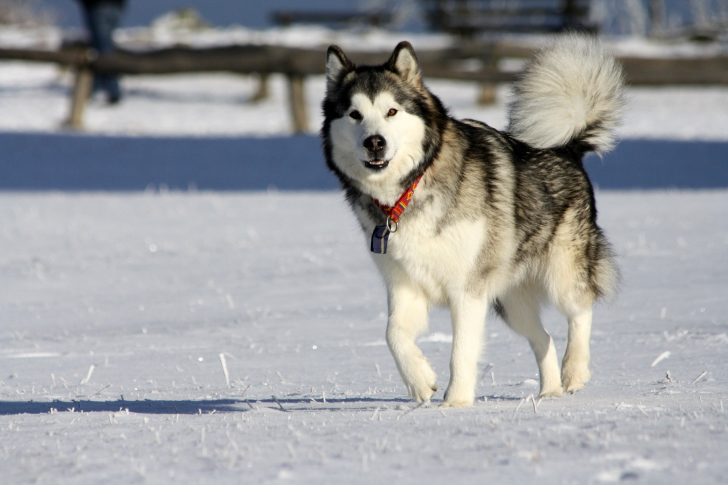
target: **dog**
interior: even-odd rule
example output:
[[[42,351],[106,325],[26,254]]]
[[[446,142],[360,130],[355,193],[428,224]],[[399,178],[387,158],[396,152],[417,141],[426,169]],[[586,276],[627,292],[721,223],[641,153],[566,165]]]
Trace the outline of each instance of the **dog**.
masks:
[[[323,106],[322,144],[327,166],[338,178],[347,200],[358,220],[387,287],[388,305],[386,340],[411,399],[429,403],[437,389],[435,372],[416,344],[416,339],[428,331],[428,312],[434,305],[447,305],[451,312],[453,336],[449,383],[441,407],[473,406],[487,311],[493,308],[513,330],[527,338],[536,358],[540,379],[540,397],[554,397],[581,390],[590,377],[590,339],[593,303],[614,295],[619,283],[619,272],[612,249],[597,222],[594,191],[581,161],[587,152],[604,153],[614,146],[613,128],[618,124],[624,96],[623,71],[594,38],[570,34],[535,56],[514,85],[507,131],[499,131],[479,121],[454,119],[440,100],[425,86],[414,49],[407,41],[397,45],[386,64],[375,66],[355,66],[338,46],[328,47],[326,65],[326,92]],[[553,340],[541,324],[539,311],[549,299],[568,320],[568,341],[560,369]]]

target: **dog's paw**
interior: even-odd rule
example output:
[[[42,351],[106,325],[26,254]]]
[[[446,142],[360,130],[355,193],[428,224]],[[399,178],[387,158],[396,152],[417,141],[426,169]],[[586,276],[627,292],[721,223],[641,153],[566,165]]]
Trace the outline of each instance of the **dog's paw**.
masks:
[[[447,408],[468,407],[474,405],[474,396],[473,392],[459,392],[451,388],[446,391],[443,402],[440,407]]]
[[[573,393],[583,389],[586,383],[591,378],[591,373],[586,365],[577,366],[572,366],[567,364],[563,365],[562,374],[562,387],[564,392],[569,393]]]
[[[551,378],[545,379],[542,378],[541,383],[540,389],[539,398],[548,397],[560,397],[563,393],[562,383],[559,378],[558,369],[556,374],[551,374]]]
[[[435,386],[419,389],[414,389],[410,388],[409,391],[410,397],[415,401],[419,403],[424,401],[428,403],[430,402],[432,397],[438,389],[438,385],[433,385]]]
[[[417,402],[427,401],[428,403],[437,390],[436,379],[438,377],[425,358],[421,357],[418,361],[418,365],[410,372],[405,376],[405,381],[410,397]]]
[[[560,384],[557,386],[550,387],[541,390],[538,397],[540,398],[551,397],[561,397],[563,393],[563,390]]]
[[[443,408],[455,408],[468,407],[473,406],[474,400],[446,400],[438,407]]]

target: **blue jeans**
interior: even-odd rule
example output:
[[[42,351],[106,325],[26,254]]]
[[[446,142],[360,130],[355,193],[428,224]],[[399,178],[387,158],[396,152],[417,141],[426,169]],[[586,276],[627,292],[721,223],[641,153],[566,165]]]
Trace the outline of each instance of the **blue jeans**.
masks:
[[[119,23],[123,8],[119,4],[111,2],[99,2],[84,9],[85,17],[90,36],[91,46],[101,54],[106,54],[112,52],[115,48],[113,41],[112,35]],[[121,93],[118,80],[118,76],[113,74],[102,74],[96,73],[94,77],[94,91],[100,90],[105,91],[110,102],[117,102],[121,97]]]

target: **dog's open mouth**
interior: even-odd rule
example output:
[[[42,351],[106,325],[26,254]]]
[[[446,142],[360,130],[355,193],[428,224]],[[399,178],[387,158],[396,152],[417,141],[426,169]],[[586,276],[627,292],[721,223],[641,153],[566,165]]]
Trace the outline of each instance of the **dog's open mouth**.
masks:
[[[386,160],[376,159],[371,159],[373,160],[368,160],[364,162],[365,166],[370,169],[375,170],[381,170],[387,167],[390,161]]]

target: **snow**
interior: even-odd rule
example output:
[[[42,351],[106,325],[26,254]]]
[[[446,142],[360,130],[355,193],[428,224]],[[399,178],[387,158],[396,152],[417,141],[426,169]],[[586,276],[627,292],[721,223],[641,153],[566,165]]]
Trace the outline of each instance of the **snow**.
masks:
[[[85,111],[85,133],[121,136],[278,136],[291,134],[287,81],[283,75],[270,76],[270,97],[259,102],[251,102],[259,84],[257,76],[214,73],[124,77],[122,87],[126,97],[120,105],[108,106],[98,95]],[[651,138],[681,140],[728,140],[728,86],[684,87],[665,87],[631,87],[628,91],[629,101],[624,123],[617,133],[622,138]],[[319,47],[323,49],[332,43],[352,52],[361,49],[382,49],[384,62],[390,49],[403,38],[401,33],[372,30],[343,33],[322,28],[297,26],[285,29],[256,30],[239,27],[177,31],[157,28],[132,28],[119,30],[117,37],[120,44],[128,48],[143,49],[185,45],[204,47],[235,44],[276,44],[303,47]],[[0,64],[0,131],[45,132],[61,132],[70,110],[71,73],[60,71],[53,65],[6,61]],[[509,86],[499,86],[496,105],[480,106],[476,103],[479,88],[477,83],[427,79],[428,85],[458,117],[482,120],[497,128],[505,128]],[[699,57],[725,53],[725,44],[666,44],[634,38],[606,40],[615,52],[625,55],[661,56],[671,55]],[[32,47],[52,48],[60,43],[63,36],[53,28],[33,29],[0,28],[0,45],[4,47]],[[323,76],[306,77],[305,86],[310,133],[315,133],[322,122],[320,104],[325,88]],[[406,34],[417,50],[450,46],[452,39],[442,35]],[[527,45],[539,45],[546,41],[541,36],[525,40]]]
[[[226,483],[399,482],[506,483],[608,483],[633,480],[642,483],[723,483],[728,469],[728,318],[728,190],[666,190],[659,163],[676,168],[684,154],[698,154],[680,177],[719,163],[726,146],[727,88],[632,88],[621,148],[631,157],[589,161],[603,188],[628,186],[607,183],[602,168],[659,181],[655,191],[597,190],[598,220],[615,246],[624,280],[617,300],[597,306],[592,344],[594,376],[582,392],[557,399],[537,400],[537,368],[528,345],[494,317],[488,319],[488,342],[473,409],[438,409],[448,377],[451,334],[447,311],[433,310],[431,331],[419,344],[438,372],[440,388],[430,408],[409,401],[384,340],[387,298],[356,223],[337,191],[332,176],[325,173],[314,136],[290,137],[284,79],[273,76],[271,99],[249,104],[256,80],[227,74],[124,78],[127,99],[113,109],[96,100],[87,112],[87,135],[58,131],[68,107],[69,76],[47,66],[8,62],[0,64],[0,309],[0,464],[4,483]],[[430,85],[459,116],[477,117],[501,128],[505,123],[506,86],[499,93],[499,104],[486,108],[475,106],[476,85],[431,80]],[[313,131],[320,121],[317,106],[324,89],[321,77],[306,81]],[[567,332],[562,317],[549,309],[543,319],[562,353]]]
[[[7,482],[200,482],[211,478],[220,483],[324,480],[363,483],[396,478],[410,484],[440,475],[461,484],[476,480],[599,483],[632,478],[651,483],[682,482],[721,483],[727,471],[727,343],[728,192],[599,192],[600,220],[618,252],[625,279],[617,301],[597,307],[592,348],[594,376],[583,392],[557,399],[521,402],[536,392],[536,366],[527,344],[494,318],[489,321],[489,341],[475,408],[440,411],[441,390],[430,408],[412,409],[384,341],[386,297],[356,224],[337,193],[0,193],[1,299],[0,458]],[[420,344],[446,384],[451,333],[445,311],[433,312],[432,332]],[[566,335],[563,319],[550,310],[544,318],[562,352]],[[227,387],[219,355],[224,353],[231,387]]]
[[[250,101],[258,87],[258,76],[241,76],[230,74],[189,74],[181,75],[124,77],[122,84],[126,98],[119,105],[107,106],[99,95],[87,107],[84,118],[85,133],[121,136],[277,136],[292,134],[286,80],[283,75],[271,75],[270,80],[270,98],[256,103]],[[621,138],[662,138],[686,140],[728,140],[728,86],[670,87],[657,88],[633,87],[628,90],[629,101],[624,123],[617,132]],[[0,108],[6,115],[0,118],[0,131],[47,132],[60,132],[70,110],[71,76],[50,66],[17,62],[7,62],[0,65]],[[507,125],[506,109],[509,93],[509,86],[498,87],[498,103],[489,107],[476,105],[478,87],[475,83],[429,80],[428,85],[445,103],[457,117],[483,120],[499,129]],[[311,76],[305,83],[310,132],[317,132],[322,120],[320,105],[325,85],[323,76]]]

